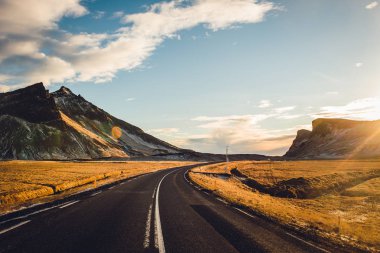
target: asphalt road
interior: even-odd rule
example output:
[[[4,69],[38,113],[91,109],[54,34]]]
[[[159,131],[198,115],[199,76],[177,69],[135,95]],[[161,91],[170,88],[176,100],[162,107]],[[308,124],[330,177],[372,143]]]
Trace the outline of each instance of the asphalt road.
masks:
[[[0,222],[0,252],[55,252],[163,252],[282,252],[338,252],[333,250],[304,239],[285,230],[279,226],[263,219],[249,214],[228,205],[215,197],[197,189],[188,183],[184,176],[188,168],[182,167],[141,176],[121,184],[95,192],[86,196],[79,197],[58,205],[36,211],[32,213]]]

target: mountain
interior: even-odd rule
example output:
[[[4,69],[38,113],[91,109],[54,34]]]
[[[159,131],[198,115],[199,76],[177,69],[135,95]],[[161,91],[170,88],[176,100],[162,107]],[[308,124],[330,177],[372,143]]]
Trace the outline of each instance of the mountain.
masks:
[[[306,130],[299,130],[296,137],[287,153],[285,154],[284,158],[307,159],[325,159],[376,158],[380,158],[380,120],[374,121],[358,121],[342,119],[317,119],[312,122],[312,131]]]
[[[137,156],[142,157],[156,155],[182,155],[183,150],[150,135],[139,128],[114,117],[86,100],[79,95],[75,95],[67,87],[61,87],[57,92],[49,93],[41,82],[22,89],[6,93],[0,93],[0,159],[34,159],[38,160],[45,159],[94,159],[114,157],[124,158]]]

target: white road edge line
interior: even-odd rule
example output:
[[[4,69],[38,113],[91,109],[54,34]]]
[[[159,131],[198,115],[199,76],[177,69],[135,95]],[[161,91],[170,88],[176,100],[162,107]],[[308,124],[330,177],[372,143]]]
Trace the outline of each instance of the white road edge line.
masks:
[[[150,243],[150,238],[151,222],[152,207],[152,203],[149,208],[148,215],[147,214],[146,229],[145,236],[143,246],[145,247],[143,248],[148,248]]]
[[[30,222],[32,220],[26,220],[28,221],[24,221],[9,228],[4,230],[0,231],[0,234],[3,234],[9,231],[21,226]]]
[[[331,252],[315,245],[300,238],[287,232],[286,233],[286,234],[291,236],[292,237],[309,245],[322,251],[327,253],[331,253]],[[252,218],[254,218],[256,217],[238,208],[234,207],[234,209],[238,210],[239,212],[243,213],[248,216]]]
[[[79,202],[79,200],[77,201],[69,202],[69,203],[59,207],[61,209],[65,208],[74,204],[78,202]]]
[[[94,193],[90,196],[95,196],[103,192],[101,191],[99,191]]]
[[[189,181],[186,177],[186,173],[187,174],[189,170],[187,170],[183,175],[183,176],[185,180],[185,181],[189,183]]]
[[[4,222],[0,222],[0,225],[14,220],[17,220],[29,217],[29,216],[43,212],[57,207],[61,205],[57,205],[55,206],[50,207],[40,210],[36,211],[32,213],[22,216],[18,217],[3,221]]]
[[[115,188],[115,184],[114,186],[112,186],[108,188],[109,190]]]
[[[290,233],[287,232],[285,233],[292,237],[309,245],[310,246],[311,246],[322,251],[327,253],[331,253],[331,252],[315,245],[296,236]],[[246,215],[252,218],[256,218],[254,216],[238,208],[234,207],[233,208]]]
[[[315,248],[327,253],[331,253],[331,252],[313,244],[298,237],[294,235],[287,232],[285,233],[292,237],[309,245]],[[234,207],[233,208],[246,215],[252,218],[256,218],[254,216],[238,208]],[[216,199],[226,204],[228,204],[228,202],[218,197],[216,197]],[[186,179],[185,174],[189,172],[187,170],[184,174],[184,178],[188,183],[193,184]],[[194,187],[200,190],[200,188],[196,186]],[[208,195],[209,195],[209,193],[205,192],[204,193]]]
[[[183,176],[187,183],[188,183],[193,186],[197,189],[201,191],[205,194],[210,195],[208,192],[202,191],[202,189],[197,186],[196,186],[190,181],[186,178],[186,174],[188,173],[190,169],[186,171],[183,175]],[[226,204],[229,204],[223,200],[220,200]]]
[[[228,204],[228,202],[227,202],[221,198],[218,197],[215,199],[220,200],[218,201],[225,203],[223,204]]]
[[[254,216],[238,208],[234,207],[233,208],[246,215],[252,218],[256,218]]]
[[[152,193],[152,198],[153,200],[157,189],[157,186],[154,190],[153,195]]]
[[[165,248],[164,241],[163,237],[161,224],[159,210],[159,194],[160,186],[165,177],[172,173],[178,171],[176,170],[165,175],[160,181],[157,187],[156,195],[155,208],[155,234],[157,234],[157,239],[156,244],[157,242],[158,246],[159,253],[165,253]]]
[[[287,232],[285,233],[292,237],[309,245],[315,248],[327,253],[331,253],[331,252],[315,245],[296,236]]]

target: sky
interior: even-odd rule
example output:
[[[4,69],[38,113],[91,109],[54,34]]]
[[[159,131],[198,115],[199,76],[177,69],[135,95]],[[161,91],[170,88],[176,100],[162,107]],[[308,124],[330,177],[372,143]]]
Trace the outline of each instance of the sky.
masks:
[[[380,120],[380,2],[371,0],[320,0],[312,1],[296,0],[274,1],[234,0],[171,0],[165,1],[107,0],[0,0],[0,92],[6,92],[42,81],[49,90],[54,91],[63,85],[115,116],[140,127],[146,132],[180,147],[204,152],[223,153],[227,144],[231,153],[253,153],[281,155],[286,152],[299,129],[311,129],[311,121],[317,118],[343,118],[359,120]]]

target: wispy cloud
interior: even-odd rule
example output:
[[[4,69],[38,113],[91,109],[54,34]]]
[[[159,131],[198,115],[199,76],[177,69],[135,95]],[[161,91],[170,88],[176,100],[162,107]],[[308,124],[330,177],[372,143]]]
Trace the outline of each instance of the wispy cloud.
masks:
[[[11,89],[10,88],[9,86],[1,85],[0,86],[0,92],[7,92]]]
[[[112,80],[118,71],[135,69],[141,65],[165,39],[178,38],[176,33],[182,30],[192,28],[199,25],[204,25],[206,29],[213,31],[232,28],[239,24],[249,24],[261,22],[269,11],[277,9],[275,5],[269,2],[259,2],[252,0],[195,0],[191,1],[175,0],[151,5],[145,12],[125,15],[121,12],[115,12],[113,16],[121,18],[122,23],[114,33],[104,34],[88,33],[72,34],[60,29],[58,23],[63,17],[77,17],[87,14],[88,10],[77,0],[25,0],[22,5],[10,0],[0,1],[0,31],[2,35],[0,39],[0,69],[16,69],[9,83],[28,83],[41,80],[47,84],[61,82],[87,81],[100,82],[106,82]],[[94,13],[94,17],[103,15],[99,13]]]
[[[330,83],[339,83],[343,82],[339,79],[331,75],[325,73],[319,72],[314,72],[314,76],[315,75],[320,78],[324,81],[326,81]]]
[[[351,102],[345,105],[337,106],[326,106],[321,108],[320,112],[313,114],[312,113],[312,117],[317,118],[341,118],[359,120],[375,120],[380,119],[380,97],[369,98],[359,99]]]
[[[295,106],[285,106],[287,107],[283,107],[275,108],[274,111],[276,114],[280,114],[294,110],[297,107]]]
[[[157,129],[152,129],[147,132],[152,133],[161,133],[159,134],[163,133],[166,134],[170,133],[174,133],[179,132],[179,129],[177,128],[159,128]]]
[[[374,1],[370,3],[365,6],[365,8],[370,10],[373,9],[378,6],[378,2],[376,1]]]
[[[363,66],[363,63],[362,62],[358,62],[354,65],[358,68],[359,68]]]
[[[258,105],[259,108],[267,108],[272,106],[272,104],[270,100],[261,100]]]
[[[302,114],[284,114],[286,115],[281,115],[276,118],[280,119],[289,120],[299,118],[303,116]]]
[[[100,19],[104,17],[106,13],[105,11],[97,11],[92,15],[94,19]]]
[[[325,93],[327,96],[335,96],[339,94],[339,92],[337,91],[329,91]]]
[[[125,100],[128,102],[130,102],[136,100],[136,98],[132,97],[130,97]]]
[[[246,115],[231,115],[214,117],[208,116],[202,116],[193,118],[192,120],[200,123],[197,127],[206,130],[206,132],[200,135],[186,137],[182,141],[183,145],[190,148],[199,147],[201,150],[211,152],[217,150],[223,150],[226,144],[231,146],[231,151],[235,153],[258,153],[273,154],[277,155],[282,154],[287,150],[293,139],[295,131],[294,129],[274,130],[267,129],[262,126],[262,122],[269,119],[274,119],[280,114],[259,114],[253,115],[250,114]]]
[[[120,18],[124,16],[125,15],[123,11],[117,11],[113,13],[111,17],[112,18]]]

